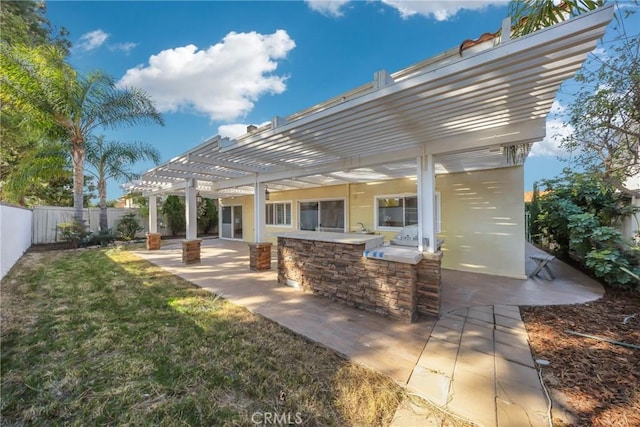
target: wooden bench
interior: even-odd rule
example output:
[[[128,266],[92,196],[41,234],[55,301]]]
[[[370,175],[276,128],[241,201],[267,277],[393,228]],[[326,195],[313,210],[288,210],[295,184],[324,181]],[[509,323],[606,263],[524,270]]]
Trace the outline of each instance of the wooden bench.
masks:
[[[549,280],[553,280],[554,278],[549,268],[548,263],[554,259],[555,257],[551,255],[545,254],[536,254],[529,257],[536,262],[536,267],[533,272],[529,275],[530,279],[536,276],[544,269],[549,278]]]

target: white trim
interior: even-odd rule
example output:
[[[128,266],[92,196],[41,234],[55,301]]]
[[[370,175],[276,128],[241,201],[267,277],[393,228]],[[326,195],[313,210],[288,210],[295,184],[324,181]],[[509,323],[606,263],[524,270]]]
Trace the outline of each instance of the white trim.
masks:
[[[224,204],[220,202],[219,205],[219,236],[220,239],[223,240],[244,241],[245,234],[244,214],[244,205],[241,203],[228,204]],[[243,238],[234,238],[236,237],[231,238],[222,236],[222,220],[223,216],[222,212],[223,208],[228,207],[232,209],[232,222],[234,217],[233,212],[233,208],[238,206],[242,208],[242,214],[243,232],[242,230]],[[233,221],[232,224],[233,226]]]
[[[149,223],[148,227],[150,233],[158,233],[158,228],[157,226],[158,222],[157,195],[151,195],[148,199],[148,223]]]
[[[410,193],[406,192],[404,193],[385,194],[379,195],[374,195],[373,198],[374,220],[374,230],[379,231],[385,231],[396,232],[401,230],[407,224],[398,227],[394,226],[379,226],[378,218],[378,199],[383,198],[407,198],[414,197],[418,200],[417,193]],[[403,203],[403,224],[405,221],[405,206]]]
[[[264,205],[285,204],[289,204],[290,214],[289,218],[290,220],[290,224],[268,224],[265,219],[265,223],[266,227],[271,228],[292,228],[294,220],[293,201],[291,200],[280,200],[276,201],[267,201]]]
[[[197,188],[196,190],[197,183],[195,179],[186,179],[185,197],[185,209],[186,231],[186,240],[192,240],[197,239],[197,204],[196,200],[197,194]]]
[[[436,234],[442,232],[442,213],[441,196],[441,192],[437,191],[436,190],[434,194],[435,198],[435,214],[436,230]]]

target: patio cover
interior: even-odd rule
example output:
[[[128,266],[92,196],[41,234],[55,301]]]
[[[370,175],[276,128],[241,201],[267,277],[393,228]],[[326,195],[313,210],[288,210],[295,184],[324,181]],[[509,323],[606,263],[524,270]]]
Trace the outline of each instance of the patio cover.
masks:
[[[436,174],[486,169],[513,165],[514,161],[503,154],[504,147],[520,146],[542,140],[545,135],[545,120],[561,84],[578,70],[605,30],[613,15],[614,6],[610,5],[523,37],[511,40],[497,40],[463,51],[457,48],[392,74],[383,70],[375,73],[372,82],[317,105],[286,117],[274,117],[270,124],[251,130],[234,140],[216,136],[183,154],[144,173],[140,179],[124,186],[128,191],[141,191],[146,195],[182,192],[195,181],[196,190],[209,197],[225,197],[254,193],[257,184],[268,183],[269,190],[281,190],[416,176],[416,159],[427,155],[432,156]],[[527,152],[514,162],[522,165]]]

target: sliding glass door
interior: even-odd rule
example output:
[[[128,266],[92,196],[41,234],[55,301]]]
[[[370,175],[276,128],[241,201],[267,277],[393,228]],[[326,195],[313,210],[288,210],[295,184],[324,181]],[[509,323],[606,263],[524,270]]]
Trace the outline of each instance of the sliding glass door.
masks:
[[[242,211],[242,206],[223,206],[221,210],[222,212],[221,237],[231,239],[243,239],[243,234]]]

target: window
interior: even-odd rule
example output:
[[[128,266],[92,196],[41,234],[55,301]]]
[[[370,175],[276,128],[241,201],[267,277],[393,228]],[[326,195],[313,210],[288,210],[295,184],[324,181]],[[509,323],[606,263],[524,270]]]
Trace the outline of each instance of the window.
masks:
[[[266,204],[266,225],[287,226],[291,226],[291,205],[290,201],[285,203],[270,203]]]
[[[417,196],[384,196],[376,198],[377,220],[377,227],[380,228],[388,227],[401,228],[408,225],[413,225],[418,223]]]
[[[418,201],[417,196],[400,196],[393,195],[389,196],[378,196],[375,201],[376,205],[376,228],[380,229],[389,228],[401,228],[410,225],[414,225],[418,223]],[[437,232],[441,232],[441,202],[440,193],[436,191],[435,196]]]
[[[345,216],[345,200],[325,200],[323,201],[307,201],[299,203],[299,217],[300,230],[335,232],[344,232]]]

